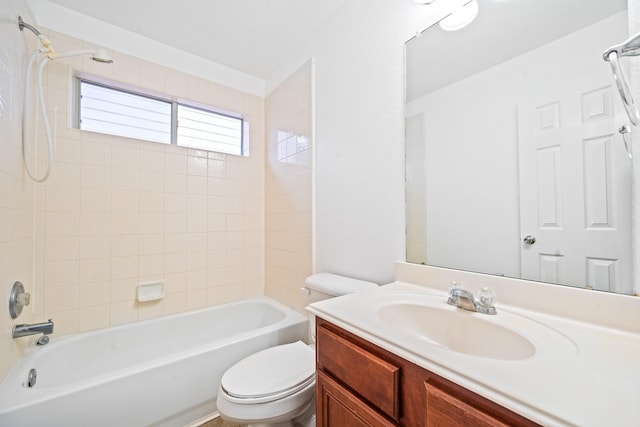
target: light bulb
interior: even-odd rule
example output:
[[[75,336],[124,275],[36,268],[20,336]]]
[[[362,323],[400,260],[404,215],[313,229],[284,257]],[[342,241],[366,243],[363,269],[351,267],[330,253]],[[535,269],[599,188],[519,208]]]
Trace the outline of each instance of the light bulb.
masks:
[[[438,23],[443,30],[449,31],[453,31],[461,29],[471,23],[475,18],[478,12],[478,4],[476,0],[472,0],[443,19]]]

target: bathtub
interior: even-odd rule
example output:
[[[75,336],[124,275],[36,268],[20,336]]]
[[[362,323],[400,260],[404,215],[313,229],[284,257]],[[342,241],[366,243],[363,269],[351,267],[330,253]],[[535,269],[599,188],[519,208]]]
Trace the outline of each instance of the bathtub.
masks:
[[[53,337],[47,346],[30,346],[0,385],[0,426],[48,426],[90,426],[156,426],[176,427],[186,425],[216,412],[216,398],[221,378],[226,369],[249,354],[276,345],[307,339],[307,318],[269,298],[263,297],[151,320],[143,321],[60,338]],[[36,384],[29,388],[27,379],[31,369],[37,369]]]

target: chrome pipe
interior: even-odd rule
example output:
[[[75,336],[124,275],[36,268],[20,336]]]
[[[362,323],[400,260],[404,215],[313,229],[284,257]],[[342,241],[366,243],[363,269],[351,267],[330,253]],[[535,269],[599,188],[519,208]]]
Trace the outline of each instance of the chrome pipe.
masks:
[[[613,52],[617,53],[617,57],[632,56],[636,56],[640,55],[640,32],[639,32],[618,45],[615,45],[606,50],[603,54],[603,59],[608,62],[610,61],[609,55]]]
[[[24,22],[20,15],[19,17],[18,15],[18,24],[20,31],[23,31],[25,27],[26,28],[33,32],[36,36],[41,37],[42,35],[39,30],[38,30],[34,27],[28,23]]]

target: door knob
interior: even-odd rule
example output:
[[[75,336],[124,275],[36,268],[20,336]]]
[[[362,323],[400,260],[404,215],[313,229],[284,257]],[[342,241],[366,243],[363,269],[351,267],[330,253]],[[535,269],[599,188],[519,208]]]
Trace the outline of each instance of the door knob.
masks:
[[[523,242],[528,245],[533,245],[536,241],[535,237],[531,235],[528,235],[523,238]]]

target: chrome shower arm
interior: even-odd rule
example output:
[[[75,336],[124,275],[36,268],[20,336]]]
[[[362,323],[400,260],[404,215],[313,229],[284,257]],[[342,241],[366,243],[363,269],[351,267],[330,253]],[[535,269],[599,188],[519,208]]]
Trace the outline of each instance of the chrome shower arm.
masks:
[[[42,33],[33,26],[23,21],[22,17],[18,15],[18,24],[20,31],[23,31],[25,27],[26,28],[33,32],[36,36],[41,37],[42,37]]]
[[[608,62],[609,60],[609,56],[612,52],[616,52],[618,57],[629,56],[636,56],[640,55],[640,32],[632,36],[628,39],[620,44],[611,47],[605,51],[603,55],[603,59]]]

